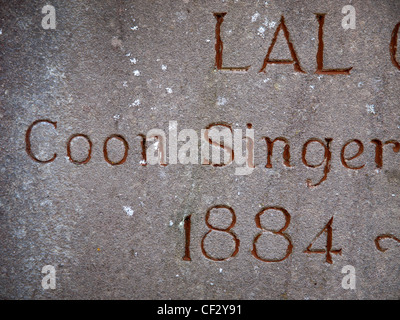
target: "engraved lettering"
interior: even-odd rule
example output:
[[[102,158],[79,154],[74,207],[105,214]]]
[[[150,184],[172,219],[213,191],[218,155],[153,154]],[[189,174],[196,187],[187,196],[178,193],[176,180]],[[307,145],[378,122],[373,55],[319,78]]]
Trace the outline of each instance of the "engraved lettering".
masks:
[[[221,167],[226,166],[232,163],[234,159],[234,152],[231,146],[232,144],[232,130],[231,125],[221,122],[213,123],[206,127],[206,129],[204,132],[204,137],[207,142],[212,146],[212,156],[213,162],[211,163],[206,159],[203,160],[203,164],[210,164],[216,167]],[[224,152],[224,162],[221,164],[220,157],[220,147]],[[220,131],[213,127],[217,127],[219,126],[226,127]],[[220,143],[220,137],[223,136],[223,143]],[[227,156],[229,161],[225,161]]]
[[[87,135],[81,134],[75,134],[71,136],[67,143],[67,155],[70,161],[75,164],[85,164],[89,162],[91,158],[92,148],[92,143],[90,139]],[[71,151],[71,144],[73,139],[78,138],[76,137],[81,137],[86,139],[88,141],[89,147],[88,154],[85,160],[79,161],[72,158]]]
[[[215,66],[217,70],[226,71],[232,71],[247,72],[250,67],[251,66],[241,67],[223,67],[223,42],[221,36],[221,26],[224,20],[224,16],[228,13],[224,12],[220,12],[218,13],[214,13],[214,17],[216,18],[217,22],[216,21],[215,34],[216,40],[215,49],[216,53],[215,60]]]
[[[26,132],[25,140],[26,144],[26,151],[29,156],[35,161],[41,163],[49,163],[53,161],[54,161],[58,154],[54,153],[53,157],[47,160],[41,160],[36,157],[33,153],[31,149],[31,142],[30,138],[31,136],[31,132],[34,126],[40,123],[48,123],[54,126],[55,129],[57,129],[57,123],[47,119],[42,119],[44,120],[37,120],[32,123],[28,128]]]
[[[284,142],[285,144],[283,154],[284,165],[288,167],[291,167],[290,162],[290,147],[289,143],[287,139],[283,137],[279,137],[273,140],[273,141],[268,137],[263,137],[265,140],[267,144],[267,163],[265,167],[268,168],[272,168],[272,164],[271,157],[273,156],[273,152],[274,144],[277,141]]]
[[[290,223],[291,217],[288,211],[283,208],[277,207],[268,207],[261,211],[256,215],[255,220],[257,228],[263,230],[254,238],[253,243],[252,255],[259,260],[266,262],[280,262],[288,258],[292,252],[293,247],[291,239],[288,234],[284,232],[288,227]],[[264,231],[271,232],[274,234],[284,237],[288,243],[285,256],[279,259],[269,259],[260,257],[257,250],[257,241],[262,235]],[[275,210],[279,211],[283,213],[285,218],[285,224],[282,228],[278,230],[274,230],[265,228],[261,225],[261,216],[270,210]]]
[[[377,249],[382,252],[385,252],[389,249],[387,248],[382,248],[381,244],[380,246],[380,241],[386,239],[390,239],[400,243],[400,239],[396,237],[395,236],[390,234],[385,234],[387,235],[379,235],[375,240],[375,244]]]
[[[239,250],[240,241],[236,235],[230,230],[236,225],[236,216],[234,211],[231,207],[224,205],[218,205],[209,209],[206,214],[205,221],[207,226],[209,230],[203,237],[201,241],[201,249],[204,256],[211,260],[216,261],[223,261],[236,256]],[[235,245],[234,251],[228,256],[224,258],[219,258],[213,257],[207,253],[206,248],[205,250],[204,242],[207,236],[213,231],[224,232],[232,236],[234,241]],[[212,209],[222,209],[227,209],[231,213],[232,217],[232,221],[230,225],[226,228],[219,228],[211,225],[209,221],[210,216]]]
[[[290,35],[288,30],[286,26],[284,16],[282,16],[279,25],[276,30],[272,41],[270,46],[268,49],[267,54],[265,58],[262,66],[259,72],[266,72],[265,70],[268,64],[294,64],[294,71],[302,73],[306,73],[301,67],[292,43],[290,40]],[[278,35],[281,29],[283,30],[284,36],[286,40],[292,59],[293,60],[270,60],[270,56],[275,45],[277,40]]]
[[[330,143],[331,143],[333,139],[329,138],[325,139],[327,144],[325,145],[321,140],[316,138],[312,138],[305,143],[303,147],[302,156],[302,160],[304,164],[308,167],[313,168],[317,168],[321,166],[325,161],[324,174],[324,175],[318,183],[314,184],[313,185],[311,179],[307,179],[307,186],[310,187],[314,187],[319,185],[328,178],[327,177],[327,176],[330,171],[331,154],[330,147]],[[324,159],[321,163],[316,165],[312,165],[308,163],[306,158],[307,148],[308,144],[315,142],[316,142],[323,146],[325,151],[324,155]]]
[[[393,150],[396,154],[397,153],[400,151],[400,144],[398,141],[392,140],[387,141],[383,144],[381,140],[375,139],[374,139],[370,141],[376,145],[375,150],[375,160],[377,168],[379,168],[379,169],[383,167],[383,147],[384,145],[393,144]]]
[[[186,217],[185,217],[184,221],[185,239],[185,254],[183,258],[182,259],[186,261],[191,261],[190,250],[190,242],[191,224],[191,215],[190,215]]]
[[[390,50],[391,60],[394,66],[400,70],[400,64],[396,57],[397,50],[398,44],[398,35],[400,27],[400,21],[395,27],[393,30],[390,45]]]
[[[365,165],[359,166],[357,167],[351,166],[346,162],[349,161],[350,161],[356,158],[362,154],[364,150],[364,148],[363,144],[360,140],[354,139],[355,140],[351,140],[344,145],[341,151],[341,161],[344,166],[349,169],[358,170],[364,168]],[[346,147],[352,143],[355,142],[358,146],[358,152],[353,156],[349,157],[345,157],[345,151]]]
[[[114,134],[110,136],[105,140],[103,147],[104,159],[105,157],[106,162],[114,166],[115,165],[119,165],[123,164],[126,160],[128,155],[129,146],[127,142],[123,136],[115,134]],[[109,159],[108,151],[107,147],[108,143],[111,139],[116,139],[122,141],[125,149],[123,158],[119,161],[118,162],[114,162]]]
[[[327,224],[317,235],[312,241],[305,251],[303,252],[308,253],[315,253],[322,254],[326,253],[326,262],[330,264],[332,264],[333,263],[331,254],[337,254],[341,255],[342,251],[342,249],[332,249],[332,235],[333,231],[332,227],[333,221],[333,217],[332,217]],[[326,245],[326,249],[312,249],[312,246],[316,239],[321,236],[324,231],[327,235]]]
[[[325,20],[325,15],[327,14],[316,14],[317,19],[319,24],[318,39],[318,49],[316,58],[317,60],[317,69],[315,73],[317,74],[326,75],[340,75],[338,74],[348,75],[352,69],[352,66],[351,68],[341,69],[324,69],[324,47],[323,32],[323,28]]]

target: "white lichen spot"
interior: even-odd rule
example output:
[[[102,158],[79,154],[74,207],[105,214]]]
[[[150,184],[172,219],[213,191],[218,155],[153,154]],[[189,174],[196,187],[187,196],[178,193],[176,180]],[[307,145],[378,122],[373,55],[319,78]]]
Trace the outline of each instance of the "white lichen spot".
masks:
[[[128,106],[132,107],[136,107],[140,105],[140,101],[141,100],[137,99],[136,100]]]
[[[270,29],[274,28],[276,26],[276,22],[272,21],[268,24],[268,25]]]
[[[140,71],[138,70],[134,70],[133,72],[134,76],[138,76],[136,77],[140,76]]]
[[[136,64],[137,63],[137,59],[135,58],[131,58],[130,61],[132,64]]]
[[[134,212],[131,208],[132,207],[127,206],[123,206],[123,208],[125,212],[128,216],[132,216]]]
[[[375,107],[376,106],[372,104],[372,105],[367,104],[366,107],[368,113],[372,114],[376,114]]]
[[[166,88],[167,93],[170,94],[173,92],[172,88]]]
[[[121,115],[117,114],[113,116],[113,119],[116,121],[120,119],[120,116]]]
[[[221,268],[220,267],[219,272],[222,273],[223,269]]]
[[[260,37],[265,38],[265,28],[262,26],[260,26],[257,31],[257,35],[262,36]]]
[[[59,80],[64,79],[66,78],[65,73],[64,73],[60,71],[56,68],[55,67],[47,66],[48,75],[52,77],[58,78]]]
[[[169,226],[173,226],[173,224],[174,224],[172,220],[169,221]]]
[[[123,81],[123,87],[128,87],[127,81]]]
[[[165,71],[167,70],[167,65],[162,65],[161,68],[164,72]]]
[[[217,104],[217,105],[222,106],[226,104],[227,103],[227,99],[223,97],[218,97]]]
[[[134,31],[138,30],[138,26],[135,26],[130,28],[133,32]]]
[[[315,88],[315,85],[310,85],[310,88],[313,89]]]
[[[253,23],[257,21],[257,20],[260,15],[257,11],[251,18],[251,22],[253,22]]]

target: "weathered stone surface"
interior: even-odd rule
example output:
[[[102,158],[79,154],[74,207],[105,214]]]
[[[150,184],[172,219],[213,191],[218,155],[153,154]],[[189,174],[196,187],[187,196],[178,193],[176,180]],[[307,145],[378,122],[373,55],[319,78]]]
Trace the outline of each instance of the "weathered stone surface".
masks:
[[[271,0],[265,1],[132,1],[53,1],[8,1],[1,4],[0,64],[1,70],[0,151],[0,294],[2,298],[45,299],[91,298],[158,299],[400,299],[399,249],[400,225],[400,156],[395,144],[383,146],[382,169],[372,140],[400,140],[399,88],[400,70],[395,64],[400,58],[398,53],[391,58],[390,44],[395,26],[400,22],[400,2],[396,0],[351,1],[356,10],[356,29],[342,29],[342,8],[347,2],[318,0],[296,1]],[[193,129],[198,133],[214,123],[224,123],[232,128],[245,130],[248,123],[254,128],[255,170],[249,175],[235,175],[236,164],[220,167],[199,164],[193,164],[143,165],[141,135],[156,127],[168,133],[170,121],[177,121],[178,130]],[[267,65],[264,73],[260,71],[282,15],[303,73],[296,71],[293,64]],[[110,135],[120,135],[130,144],[126,162],[113,166],[104,159],[103,144]],[[349,75],[316,74],[319,24],[316,13],[324,14],[324,68],[352,68]],[[216,71],[216,13],[226,12],[220,33],[223,43],[223,67],[250,67],[247,72]],[[324,175],[327,160],[318,168],[307,167],[301,155],[306,142],[315,137],[325,144],[331,139],[329,152],[316,142],[308,143],[306,163],[317,166],[331,152],[330,169],[325,180],[315,187],[308,187],[307,178],[316,185]],[[267,145],[263,137],[287,139],[290,145],[290,168],[282,160],[284,142],[275,142],[271,168],[267,168]],[[363,153],[352,161],[341,160],[342,147],[354,138],[363,143]],[[282,29],[270,58],[293,60]],[[107,143],[109,162],[119,162],[124,156],[124,144],[115,137]],[[56,10],[56,29],[42,29],[42,6],[52,4]],[[356,272],[356,290],[342,289],[342,267],[352,265]],[[56,271],[56,289],[42,289],[44,265],[53,265]],[[48,160],[56,153],[55,161],[47,163],[36,162],[27,152],[26,133],[34,121],[44,119],[58,124],[40,122],[32,128],[30,150],[39,160]],[[332,234],[332,250],[341,250],[341,254],[321,254],[305,252],[314,238],[326,228],[310,249],[327,250],[327,240]],[[205,221],[207,211],[218,204],[234,209],[236,221],[231,230],[232,212],[225,208],[210,211],[210,226],[230,231],[210,231]],[[86,160],[88,143],[83,136],[72,140],[70,157],[85,164],[72,163],[67,152],[67,142],[75,134],[85,134],[92,143],[91,158]],[[356,156],[360,145],[353,141],[346,149],[345,158]],[[185,236],[190,222],[190,261],[185,260]],[[288,211],[268,210],[257,219],[257,214],[267,207],[282,208]],[[206,256],[224,259],[236,250],[238,254],[223,261],[214,261]],[[375,240],[380,235],[392,236],[379,241],[377,248]],[[260,226],[274,232],[261,231]]]

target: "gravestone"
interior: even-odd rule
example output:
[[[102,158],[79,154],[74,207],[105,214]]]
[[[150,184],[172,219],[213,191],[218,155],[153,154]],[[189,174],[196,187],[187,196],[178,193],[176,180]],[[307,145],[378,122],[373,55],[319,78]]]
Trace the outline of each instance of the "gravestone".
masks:
[[[0,297],[11,299],[400,299],[399,251],[400,247],[400,112],[400,56],[397,51],[400,22],[400,2],[396,0],[332,1],[323,0],[291,1],[287,0],[153,1],[6,1],[0,6],[1,145],[0,206]]]

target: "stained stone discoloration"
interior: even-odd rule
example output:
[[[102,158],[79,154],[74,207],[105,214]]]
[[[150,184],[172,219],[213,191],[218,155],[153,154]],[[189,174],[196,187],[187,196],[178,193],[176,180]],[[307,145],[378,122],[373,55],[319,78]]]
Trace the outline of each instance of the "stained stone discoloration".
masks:
[[[41,25],[43,1],[8,1],[0,6],[0,173],[0,297],[16,299],[120,298],[138,299],[400,299],[399,244],[393,237],[380,240],[385,252],[377,250],[375,239],[380,235],[399,237],[399,156],[391,145],[383,145],[383,168],[377,168],[374,140],[400,140],[399,100],[400,70],[391,62],[390,45],[393,29],[400,20],[400,3],[394,0],[374,1],[352,1],[357,17],[355,30],[344,30],[341,25],[343,1],[266,1],[53,1],[57,22],[56,30],[44,30]],[[227,123],[234,129],[245,129],[250,122],[255,133],[255,170],[249,175],[235,176],[235,164],[221,168],[197,164],[143,165],[142,139],[150,129],[159,128],[168,133],[169,121],[177,121],[178,131],[189,128],[198,132],[213,123]],[[267,65],[265,72],[259,73],[282,15],[304,74],[296,71],[292,64]],[[330,146],[331,158],[326,180],[314,188],[307,187],[307,178],[315,185],[324,175],[325,162],[317,168],[306,166],[302,157],[303,145],[311,139],[332,139]],[[236,224],[228,231],[210,230],[205,220],[207,210],[218,204],[234,209]],[[71,163],[66,144],[74,134],[86,135],[92,143],[91,160],[84,164]],[[328,69],[353,67],[349,75],[317,75],[318,23],[315,13],[326,13],[324,27],[324,66]],[[247,72],[232,73],[215,70],[216,12],[226,12],[221,28],[224,67],[250,67]],[[342,165],[341,150],[345,144],[355,138],[363,143],[363,154],[348,163],[363,169],[353,170]],[[326,233],[315,239],[333,217],[331,250],[342,249],[342,254],[332,254],[332,264],[326,262],[326,253],[304,253],[313,240],[313,249],[326,249]],[[285,137],[290,143],[290,168],[283,162],[283,142],[275,143],[271,168],[267,168],[267,146],[264,137]],[[284,208],[291,215],[286,230],[283,219],[262,217],[260,229],[255,216],[267,207]],[[50,164],[34,161],[26,152],[26,132],[33,121],[48,119],[58,124],[41,123],[32,129],[31,150],[42,161],[58,155]],[[281,30],[270,58],[291,60],[291,53]],[[55,290],[44,290],[41,285],[45,264],[56,267],[57,286]],[[356,267],[356,290],[343,290],[341,269],[347,265]],[[71,143],[71,156],[79,162],[86,160],[88,144],[81,136]],[[321,145],[312,143],[307,152],[307,164],[319,165],[326,154]],[[294,249],[282,262],[265,262],[252,255],[254,240],[261,232],[256,251],[267,260],[284,258],[289,239]],[[235,237],[241,241],[236,256],[224,261],[208,260],[201,249],[204,236],[204,249],[223,259],[235,251]],[[185,261],[185,218],[191,215],[190,261]],[[129,152],[121,165],[112,165],[104,159],[104,142],[112,135],[123,136],[130,148],[116,138],[107,143],[110,162],[118,163]],[[229,214],[212,217],[212,226],[229,227]],[[345,154],[348,159],[357,153],[357,145],[349,145]]]

